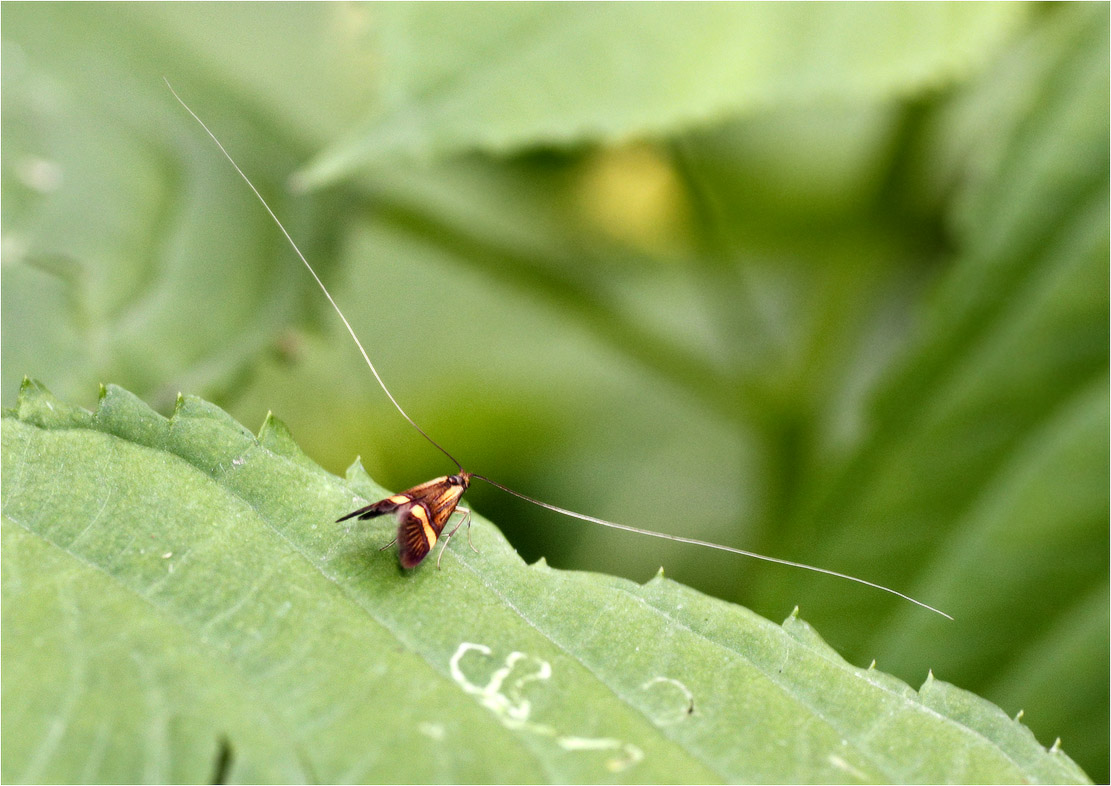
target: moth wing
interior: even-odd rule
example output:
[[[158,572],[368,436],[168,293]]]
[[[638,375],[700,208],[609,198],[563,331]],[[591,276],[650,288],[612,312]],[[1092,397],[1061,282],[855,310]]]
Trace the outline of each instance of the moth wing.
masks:
[[[408,570],[416,566],[429,554],[438,540],[440,534],[456,507],[467,485],[456,478],[445,477],[437,478],[352,512],[340,518],[338,523],[354,517],[364,520],[391,513],[396,513],[399,521],[397,539],[401,565]]]
[[[357,516],[361,520],[371,519],[382,515],[396,512],[401,513],[402,507],[415,501],[422,501],[434,492],[441,492],[445,485],[446,477],[439,477],[354,511],[338,519],[336,524]],[[460,490],[458,497],[462,494]]]
[[[336,524],[357,516],[361,521],[394,512],[404,505],[409,504],[412,500],[408,493],[403,493],[392,496],[349,513],[338,519]]]
[[[417,566],[430,552],[435,545],[443,526],[443,521],[437,527],[430,520],[427,508],[423,503],[417,503],[399,514],[399,525],[397,537],[400,562],[403,568],[411,569]]]

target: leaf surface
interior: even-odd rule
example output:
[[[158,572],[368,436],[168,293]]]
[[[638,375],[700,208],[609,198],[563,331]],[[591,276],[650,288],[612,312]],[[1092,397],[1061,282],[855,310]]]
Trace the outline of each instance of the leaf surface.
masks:
[[[440,572],[430,563],[405,575],[392,552],[375,550],[391,536],[388,522],[350,529],[330,523],[341,513],[384,493],[355,465],[345,482],[321,471],[300,452],[283,425],[270,417],[257,438],[212,404],[185,398],[167,420],[118,387],[107,388],[95,414],[69,407],[28,381],[15,411],[3,419],[4,779],[8,781],[198,780],[217,771],[229,780],[670,782],[745,781],[1077,781],[1085,776],[1063,753],[1043,750],[1030,733],[988,703],[931,679],[920,694],[890,676],[849,665],[794,615],[782,626],[659,577],[646,584],[522,563],[493,526],[479,518],[474,527],[475,554],[461,541],[450,544]]]

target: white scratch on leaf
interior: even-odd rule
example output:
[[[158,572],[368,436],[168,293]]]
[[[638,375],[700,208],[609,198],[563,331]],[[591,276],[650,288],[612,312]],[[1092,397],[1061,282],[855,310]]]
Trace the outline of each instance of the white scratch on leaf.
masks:
[[[514,651],[505,659],[505,665],[493,672],[488,683],[484,686],[475,685],[463,673],[459,664],[465,654],[474,651],[489,657],[492,653],[490,648],[480,644],[465,642],[459,646],[449,662],[449,666],[452,677],[467,693],[480,697],[481,703],[512,728],[519,728],[527,722],[531,711],[531,703],[520,695],[521,687],[525,682],[546,680],[552,675],[549,662],[534,658],[539,668],[535,671],[517,679],[510,689],[510,694],[503,693],[502,688],[506,679],[519,663],[529,659],[524,653]]]
[[[862,781],[868,781],[873,780],[868,775],[852,765],[842,758],[834,754],[830,754],[827,759],[831,765],[845,772]]]
[[[418,724],[418,731],[424,735],[434,740],[439,741],[443,740],[445,736],[445,730],[442,724],[426,722],[422,722]]]
[[[72,549],[98,522],[106,509],[112,497],[112,488],[109,486],[98,510],[82,530],[69,542],[68,547]]]
[[[611,738],[584,738],[569,736],[557,737],[556,743],[563,749],[569,751],[600,751],[617,750],[624,753],[624,757],[607,759],[604,765],[609,772],[620,772],[640,762],[644,757],[643,751],[635,745]]]
[[[552,726],[531,721],[532,703],[522,695],[523,688],[531,682],[544,682],[552,678],[552,667],[548,661],[517,651],[511,652],[505,659],[504,664],[493,672],[485,685],[474,684],[463,672],[460,663],[468,653],[475,652],[489,659],[493,651],[486,645],[463,641],[449,660],[449,668],[452,678],[466,693],[478,697],[483,706],[490,710],[507,728],[552,738],[559,747],[567,751],[620,751],[623,756],[607,759],[604,766],[611,772],[620,772],[642,761],[645,755],[639,747],[613,738],[590,738],[561,734]]]
[[[675,698],[674,706],[661,713],[656,714],[652,719],[657,726],[668,726],[687,720],[694,712],[694,695],[687,686],[677,679],[659,676],[642,683],[641,690],[646,691],[654,689],[658,686],[670,686],[663,688],[664,693]]]

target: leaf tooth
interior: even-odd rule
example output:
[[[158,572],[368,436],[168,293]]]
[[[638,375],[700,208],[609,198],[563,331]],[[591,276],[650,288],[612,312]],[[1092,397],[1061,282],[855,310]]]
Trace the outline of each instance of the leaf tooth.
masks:
[[[350,482],[361,482],[372,481],[364,466],[361,459],[361,455],[358,455],[348,467],[345,473],[345,478]]]
[[[171,415],[171,420],[175,420],[183,409],[185,405],[185,397],[183,393],[179,391],[177,394],[175,401],[174,409]]]
[[[291,429],[279,418],[269,411],[257,435],[257,443],[270,452],[281,457],[319,470],[319,466],[305,453],[295,439]]]
[[[44,428],[75,426],[82,427],[88,424],[93,418],[93,414],[87,410],[61,401],[41,382],[31,377],[24,377],[15,408],[4,412],[25,422]]]

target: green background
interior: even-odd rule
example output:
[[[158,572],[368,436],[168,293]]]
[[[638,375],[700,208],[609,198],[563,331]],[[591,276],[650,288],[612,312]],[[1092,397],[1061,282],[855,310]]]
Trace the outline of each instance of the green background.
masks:
[[[310,457],[337,474],[360,454],[372,478],[403,489],[452,468],[391,409],[314,284],[244,186],[162,84],[166,76],[266,193],[336,296],[397,397],[418,422],[471,468],[536,497],[594,515],[822,565],[894,586],[954,614],[954,624],[850,583],[578,524],[477,486],[467,497],[528,560],[646,580],[663,564],[669,577],[780,620],[795,606],[841,654],[918,684],[928,671],[1018,713],[1047,746],[1056,738],[1096,781],[1108,779],[1108,301],[1108,6],[935,6],[133,6],[5,5],[3,12],[3,404],[11,407],[26,374],[66,400],[93,407],[99,382],[119,383],[168,414],[179,391],[208,397],[249,425],[275,411]]]

